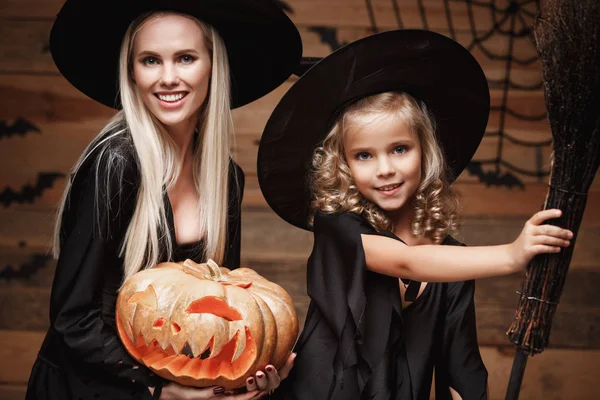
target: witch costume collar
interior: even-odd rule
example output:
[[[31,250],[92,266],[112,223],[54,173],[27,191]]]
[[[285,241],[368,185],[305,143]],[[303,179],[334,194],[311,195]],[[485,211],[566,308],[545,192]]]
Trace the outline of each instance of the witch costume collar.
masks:
[[[299,33],[294,25],[280,8],[271,0],[67,0],[58,14],[51,31],[50,40],[50,50],[55,63],[61,73],[72,85],[91,98],[110,107],[120,108],[118,92],[118,63],[121,44],[129,24],[141,16],[154,11],[170,11],[187,14],[213,26],[224,40],[228,55],[230,68],[232,108],[240,107],[261,97],[276,88],[289,77],[298,64],[302,53],[302,45]]]
[[[489,116],[490,96],[486,78],[479,64],[467,50],[455,41],[440,34],[424,30],[396,30],[376,34],[346,45],[318,62],[304,73],[282,98],[268,120],[261,139],[258,155],[258,178],[261,190],[268,204],[282,219],[299,228],[311,230],[308,224],[312,191],[308,186],[307,177],[314,149],[320,145],[342,110],[351,103],[367,96],[389,91],[405,92],[424,103],[436,122],[436,135],[441,146],[449,169],[448,179],[452,182],[468,164],[482,140]]]

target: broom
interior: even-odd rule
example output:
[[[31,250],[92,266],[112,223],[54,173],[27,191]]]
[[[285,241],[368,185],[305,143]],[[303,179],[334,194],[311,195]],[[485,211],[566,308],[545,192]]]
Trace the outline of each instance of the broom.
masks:
[[[548,343],[553,317],[560,299],[587,199],[587,193],[600,163],[600,0],[543,0],[534,28],[536,47],[542,67],[547,113],[552,133],[554,149],[549,188],[543,209],[560,208],[564,214],[559,218],[548,222],[569,229],[575,234],[569,247],[556,254],[537,255],[530,264],[521,291],[515,318],[507,333],[517,348],[506,396],[507,400],[517,399],[528,356],[542,352]]]

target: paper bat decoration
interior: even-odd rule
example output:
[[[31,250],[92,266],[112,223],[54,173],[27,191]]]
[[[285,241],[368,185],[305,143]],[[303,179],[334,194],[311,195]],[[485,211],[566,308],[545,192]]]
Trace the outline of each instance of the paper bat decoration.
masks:
[[[479,178],[479,180],[487,186],[504,186],[511,189],[515,187],[518,187],[523,190],[525,186],[522,181],[510,172],[488,171],[484,171],[481,162],[475,162],[470,163],[467,167],[467,171],[471,174]]]
[[[30,132],[34,132],[41,133],[40,129],[36,126],[30,122],[24,119],[19,118],[10,125],[4,120],[0,120],[0,139],[10,137],[14,135],[19,135],[24,136]]]
[[[37,182],[33,185],[24,185],[20,191],[16,191],[9,187],[6,187],[0,194],[0,203],[7,207],[14,203],[18,203],[21,204],[26,202],[33,203],[35,199],[41,196],[45,190],[51,188],[57,179],[66,176],[62,173],[54,172],[43,172],[38,173]]]
[[[338,49],[347,44],[347,42],[340,42],[338,38],[338,32],[337,28],[320,26],[314,26],[309,28],[309,31],[316,33],[320,38],[320,42],[329,46],[332,52]]]
[[[9,281],[18,279],[19,280],[28,280],[40,270],[48,266],[49,261],[52,259],[52,256],[47,254],[33,253],[31,256],[29,261],[15,268],[11,265],[5,265],[0,271],[0,280]]]

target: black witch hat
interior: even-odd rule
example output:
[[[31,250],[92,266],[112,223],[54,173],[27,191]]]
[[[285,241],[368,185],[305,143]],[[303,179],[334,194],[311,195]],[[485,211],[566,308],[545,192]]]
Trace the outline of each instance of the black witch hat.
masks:
[[[373,35],[344,46],[309,68],[282,98],[268,121],[261,139],[258,156],[258,176],[261,189],[268,204],[279,216],[291,224],[308,230],[311,195],[307,182],[307,175],[314,150],[323,140],[341,111],[348,105],[366,96],[389,91],[404,91],[425,104],[428,111],[433,114],[437,127],[437,136],[449,167],[449,180],[454,180],[468,164],[482,140],[489,116],[490,96],[486,77],[476,60],[463,46],[441,34],[423,30],[396,30]]]

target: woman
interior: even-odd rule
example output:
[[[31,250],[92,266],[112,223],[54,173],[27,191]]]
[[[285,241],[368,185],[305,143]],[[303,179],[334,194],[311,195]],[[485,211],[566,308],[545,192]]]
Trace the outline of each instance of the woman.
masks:
[[[166,260],[211,259],[232,269],[240,265],[240,209],[244,182],[242,170],[231,160],[232,119],[230,110],[257,99],[282,83],[300,59],[301,45],[298,32],[282,11],[269,1],[232,0],[206,1],[159,1],[67,0],[57,17],[50,38],[52,55],[60,71],[74,86],[98,102],[121,109],[84,152],[73,171],[58,214],[54,250],[58,260],[50,304],[50,328],[30,376],[27,399],[49,398],[72,399],[222,398],[225,389],[218,387],[204,389],[188,388],[172,383],[167,384],[129,356],[117,336],[114,317],[116,296],[121,284],[136,272]],[[271,364],[246,381],[248,392],[231,398],[250,399],[276,387],[292,366],[292,355],[279,375]]]

